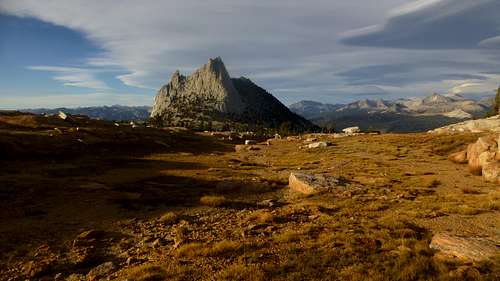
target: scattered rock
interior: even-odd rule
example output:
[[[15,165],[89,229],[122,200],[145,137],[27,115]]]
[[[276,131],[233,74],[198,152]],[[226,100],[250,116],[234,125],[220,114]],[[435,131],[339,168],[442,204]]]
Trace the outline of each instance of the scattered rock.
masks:
[[[56,260],[50,259],[46,260],[31,261],[26,264],[23,269],[25,276],[31,277],[33,278],[38,277],[42,275],[48,271],[52,266],[55,261]]]
[[[430,248],[440,251],[442,255],[454,257],[468,261],[479,261],[487,259],[496,255],[500,254],[500,244],[489,239],[477,237],[462,237],[441,233],[434,235],[430,244]]]
[[[113,262],[106,262],[89,271],[87,275],[87,280],[91,281],[98,280],[107,276],[116,268]]]
[[[496,157],[497,153],[487,151],[482,153],[479,157],[479,161],[481,166],[481,172],[484,179],[485,180],[489,182],[495,183],[499,183],[500,185],[500,161],[496,160]]]
[[[331,143],[323,141],[324,142],[318,142],[312,143],[308,145],[307,144],[307,148],[312,149],[316,148],[320,148],[327,147],[331,145]]]
[[[77,274],[75,273],[70,275],[64,280],[69,281],[85,281],[86,279],[87,278],[83,275],[81,274]]]
[[[65,120],[68,118],[67,113],[66,115],[63,111],[59,111],[58,116],[60,119]]]
[[[86,246],[90,243],[92,243],[97,239],[101,238],[105,233],[104,231],[94,230],[89,230],[79,234],[74,240],[73,242],[73,246]]]
[[[301,193],[306,194],[316,194],[330,191],[336,187],[343,184],[338,178],[319,175],[310,175],[310,174],[291,172],[289,179],[289,186],[291,190]]]
[[[261,150],[259,147],[255,146],[250,146],[246,149],[249,151],[256,151]]]
[[[468,163],[469,171],[474,174],[479,175],[483,175],[483,177],[486,181],[494,183],[500,183],[500,145],[499,147],[500,135],[494,135],[481,137],[474,143],[469,145],[466,151],[463,151],[452,154],[448,157],[449,160],[456,163]]]
[[[487,151],[491,148],[495,146],[495,150],[497,149],[496,144],[496,139],[492,136],[487,136],[485,137],[480,137],[477,142],[468,146],[467,150],[467,154],[469,169],[472,173],[480,175],[481,173],[481,167],[479,157],[482,153]]]
[[[353,127],[349,127],[342,130],[346,135],[353,135],[361,132],[360,128],[357,126]]]
[[[271,208],[277,205],[277,201],[273,199],[268,199],[257,203],[257,206],[260,207],[267,207]]]
[[[451,154],[447,159],[455,163],[460,164],[464,164],[468,163],[467,154],[467,150],[462,151]]]

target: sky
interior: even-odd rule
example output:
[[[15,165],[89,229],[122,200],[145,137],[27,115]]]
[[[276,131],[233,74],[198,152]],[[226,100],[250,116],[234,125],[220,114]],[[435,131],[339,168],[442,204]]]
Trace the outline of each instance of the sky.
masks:
[[[71,107],[121,104],[126,105],[151,105],[158,89],[167,83],[175,69],[188,74],[214,57],[221,56],[232,77],[246,76],[288,105],[301,100],[313,100],[330,103],[344,103],[360,99],[389,99],[419,97],[434,93],[455,93],[478,98],[493,94],[500,84],[500,0],[273,0],[175,0],[0,0],[0,108],[7,109],[66,106]]]

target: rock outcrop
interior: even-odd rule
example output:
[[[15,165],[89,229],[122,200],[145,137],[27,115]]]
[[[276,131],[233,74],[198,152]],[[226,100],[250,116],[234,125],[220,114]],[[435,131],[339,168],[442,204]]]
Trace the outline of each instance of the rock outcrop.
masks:
[[[338,195],[342,195],[349,196],[353,194],[351,193],[359,192],[359,188],[351,185],[347,183],[344,179],[328,176],[307,174],[305,173],[291,172],[289,179],[289,186],[292,191],[308,195],[318,194],[326,192],[334,192]]]
[[[494,241],[485,238],[475,237],[461,237],[443,233],[434,235],[430,244],[430,248],[437,250],[443,255],[457,258],[466,261],[482,261],[500,254],[500,245]]]
[[[439,134],[446,133],[456,133],[469,132],[473,133],[492,132],[500,132],[500,115],[499,115],[488,118],[473,120],[466,121],[439,128],[429,131],[429,133],[435,133]]]
[[[468,163],[469,171],[477,175],[482,175],[486,181],[500,184],[500,134],[494,134],[479,138],[475,143],[469,145],[465,151],[463,151],[451,154],[448,158],[452,162],[464,164]]]
[[[466,164],[468,163],[467,156],[467,152],[465,149],[464,151],[460,151],[449,155],[448,160],[449,160],[455,163],[460,164]]]
[[[331,143],[323,141],[321,142],[314,142],[307,145],[307,148],[311,149],[318,148],[322,148],[327,147],[331,145]]]
[[[360,128],[357,126],[353,127],[349,127],[342,130],[345,133],[343,134],[350,135],[354,135],[361,132]]]
[[[189,76],[183,76],[178,71],[174,73],[169,84],[162,87],[157,94],[151,114],[152,118],[160,119],[164,124],[176,126],[197,123],[218,121],[219,122],[235,122],[249,124],[257,124],[267,127],[279,127],[284,123],[293,130],[304,130],[316,128],[310,122],[292,112],[274,97],[248,79],[243,78],[231,79],[220,57],[213,59]]]

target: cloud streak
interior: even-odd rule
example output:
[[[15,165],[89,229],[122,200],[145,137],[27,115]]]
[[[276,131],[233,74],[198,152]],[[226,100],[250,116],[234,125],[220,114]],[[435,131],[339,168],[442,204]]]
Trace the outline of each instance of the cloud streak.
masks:
[[[343,34],[342,42],[349,45],[387,47],[413,49],[473,49],[485,46],[498,46],[498,37],[500,33],[500,18],[497,13],[500,9],[500,2],[496,0],[418,0],[410,3],[392,11],[387,21],[383,24],[348,31]]]
[[[27,68],[31,70],[39,71],[43,71],[47,72],[56,73],[56,75],[52,77],[54,80],[63,83],[63,85],[68,86],[86,88],[100,90],[107,90],[111,88],[103,82],[95,77],[95,71],[87,69],[79,68],[68,67],[50,66],[28,66]]]

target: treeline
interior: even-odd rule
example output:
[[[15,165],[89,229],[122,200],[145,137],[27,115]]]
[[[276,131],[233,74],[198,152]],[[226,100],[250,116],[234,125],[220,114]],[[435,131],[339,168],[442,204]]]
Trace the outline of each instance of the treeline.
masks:
[[[156,116],[149,119],[149,124],[155,127],[184,127],[196,131],[230,131],[242,133],[243,132],[251,132],[261,136],[273,136],[276,134],[283,136],[295,135],[299,134],[325,132],[326,133],[334,132],[334,127],[324,128],[319,127],[312,129],[305,129],[295,125],[291,122],[283,122],[278,125],[259,123],[253,123],[236,122],[227,120],[209,120],[189,119],[185,118],[172,121],[175,118],[165,118],[160,116]]]

